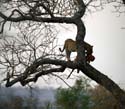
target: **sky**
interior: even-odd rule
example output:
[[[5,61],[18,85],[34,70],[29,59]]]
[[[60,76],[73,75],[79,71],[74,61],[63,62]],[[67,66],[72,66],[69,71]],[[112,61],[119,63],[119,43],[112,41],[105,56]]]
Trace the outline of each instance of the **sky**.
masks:
[[[94,45],[94,54],[96,58],[95,63],[94,61],[93,66],[99,70],[103,73],[107,75],[117,83],[122,85],[121,86],[121,87],[125,87],[125,49],[125,29],[121,29],[125,27],[125,16],[123,15],[122,14],[119,18],[116,13],[112,13],[112,9],[114,9],[107,6],[107,8],[101,12],[96,13],[96,14],[91,17],[91,15],[87,20],[86,25],[88,28],[86,38],[88,40]]]
[[[95,61],[91,63],[92,65],[93,66],[101,72],[106,75],[117,83],[123,88],[125,88],[125,56],[125,31],[125,14],[120,14],[122,15],[118,16],[117,13],[113,13],[113,7],[109,6],[106,6],[104,10],[89,14],[84,18],[83,17],[83,21],[86,27],[86,33],[85,40],[89,43],[94,46],[94,51],[93,55],[96,57]],[[58,34],[58,43],[61,48],[63,44],[66,39],[69,38],[75,39],[76,33],[76,26],[74,25],[65,25],[66,28],[63,28],[63,24],[61,28],[61,26],[58,28],[60,32]],[[42,80],[44,79],[39,79],[39,82],[38,80],[37,85],[42,86],[50,86],[52,87],[65,86],[63,82],[59,82],[51,80],[50,80],[47,85],[46,82]],[[70,79],[66,81],[70,84],[74,84],[74,80]]]
[[[125,88],[125,47],[125,14],[120,14],[122,15],[118,16],[118,13],[113,13],[114,9],[114,8],[109,5],[110,6],[105,7],[105,9],[101,11],[91,14],[84,18],[83,21],[86,27],[86,32],[85,41],[86,41],[92,45],[94,46],[94,51],[93,55],[96,57],[95,61],[91,63],[94,67],[107,76],[112,79],[117,83],[123,88]],[[76,33],[76,27],[74,26],[72,26],[70,30],[68,26],[67,29],[62,30],[59,35],[59,43],[61,43],[65,41],[65,39],[70,38],[75,39]],[[64,36],[65,34],[65,38]]]

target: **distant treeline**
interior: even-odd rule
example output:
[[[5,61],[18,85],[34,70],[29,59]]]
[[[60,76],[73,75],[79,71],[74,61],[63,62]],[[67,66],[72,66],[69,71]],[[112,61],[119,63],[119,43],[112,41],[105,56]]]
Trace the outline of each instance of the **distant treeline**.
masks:
[[[98,85],[93,88],[92,86],[91,88],[90,82],[88,79],[84,78],[79,78],[72,87],[68,88],[60,88],[56,89],[50,88],[42,88],[42,89],[38,87],[30,88],[16,87],[6,88],[2,86],[0,88],[0,109],[108,109],[110,106],[110,109],[118,109],[117,106],[118,105],[116,99],[112,96],[113,95],[102,87],[103,86]]]

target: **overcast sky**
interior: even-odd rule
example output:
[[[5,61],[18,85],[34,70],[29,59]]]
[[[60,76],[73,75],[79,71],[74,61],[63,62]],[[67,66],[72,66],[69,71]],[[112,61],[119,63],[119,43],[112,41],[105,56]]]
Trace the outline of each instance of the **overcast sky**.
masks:
[[[112,8],[107,7],[104,11],[96,13],[94,16],[94,14],[87,19],[86,23],[87,29],[87,33],[86,38],[89,42],[89,39],[95,47],[94,48],[94,52],[96,59],[93,65],[103,73],[107,75],[118,83],[120,83],[123,87],[125,84],[125,46],[125,30],[121,29],[125,27],[125,15],[121,15],[119,18],[115,13],[112,13]]]
[[[123,87],[125,88],[125,47],[125,29],[121,29],[124,28],[125,28],[125,14],[122,14],[122,15],[118,17],[118,14],[114,13],[113,12],[113,7],[107,6],[103,11],[97,12],[93,14],[89,15],[82,20],[85,22],[86,30],[87,30],[85,39],[86,41],[94,46],[94,55],[96,59],[95,60],[93,63],[91,63],[94,67],[103,73],[108,76],[121,86],[123,89]],[[65,41],[65,39],[70,38],[75,39],[76,31],[76,27],[74,26],[73,25],[71,29],[68,28],[71,28],[67,26],[67,30],[63,29],[60,33],[58,39],[59,37],[59,44]]]
[[[125,46],[125,29],[121,29],[124,28],[125,28],[125,14],[124,14],[119,17],[118,18],[117,14],[112,12],[113,10],[113,8],[107,6],[103,11],[97,12],[89,15],[82,20],[84,21],[86,28],[86,35],[85,40],[89,43],[94,46],[94,55],[96,59],[95,60],[93,63],[91,63],[94,67],[106,75],[107,75],[117,83],[123,88],[123,87],[125,88]],[[76,33],[76,27],[73,25],[67,25],[67,29],[61,28],[60,26],[60,32],[58,35],[59,44],[61,45],[64,43],[65,39],[70,38],[75,39]],[[50,83],[49,81],[50,86],[57,86],[59,83],[51,81]],[[36,83],[41,86],[45,86],[43,82],[39,80],[40,81]],[[72,83],[72,80],[68,80],[69,83]]]

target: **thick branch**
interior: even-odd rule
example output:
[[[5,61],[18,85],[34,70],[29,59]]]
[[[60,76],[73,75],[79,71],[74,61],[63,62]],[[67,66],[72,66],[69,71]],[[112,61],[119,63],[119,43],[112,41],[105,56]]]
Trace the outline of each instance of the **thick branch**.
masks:
[[[80,70],[84,73],[89,77],[94,80],[98,83],[105,87],[106,89],[110,91],[119,102],[120,104],[120,109],[124,109],[125,107],[125,93],[120,88],[120,87],[111,80],[105,75],[100,72],[90,65],[89,66],[86,62],[85,64],[85,52],[84,47],[83,45],[86,32],[86,30],[84,24],[81,19],[81,18],[85,13],[86,6],[85,5],[83,1],[84,0],[77,0],[78,2],[78,8],[79,8],[78,12],[75,13],[73,17],[54,17],[51,15],[53,17],[51,18],[47,18],[39,16],[35,16],[28,15],[29,13],[26,15],[24,15],[18,12],[19,13],[18,17],[14,16],[10,16],[8,17],[1,12],[0,13],[0,17],[1,17],[6,21],[18,22],[23,21],[29,20],[38,22],[57,23],[66,23],[70,24],[72,23],[76,24],[78,30],[77,31],[76,42],[77,40],[78,58],[78,63],[68,62],[60,60],[44,59],[40,58],[36,60],[33,64],[28,67],[27,68],[22,74],[17,76],[17,78],[8,78],[6,79],[7,83],[6,86],[8,87],[18,82],[21,82],[22,85],[24,85],[32,81],[34,82],[37,81],[38,77],[49,74],[55,72],[62,72],[66,69],[65,68],[77,69],[76,68]],[[45,65],[48,64],[52,65],[61,66],[60,68],[51,69],[39,72],[38,71],[38,67],[45,64]],[[30,75],[35,75],[33,78],[29,79],[28,77],[32,76]],[[51,13],[49,11],[48,9],[48,13],[51,14]],[[13,15],[12,13],[11,15]]]
[[[83,17],[83,15],[84,15],[86,10],[86,6],[84,2],[82,1],[84,0],[76,0],[77,2],[78,8],[79,8],[78,12],[75,13],[74,16],[75,19],[81,19],[79,18]]]
[[[79,69],[85,74],[93,80],[95,80],[95,81],[103,86],[112,93],[117,100],[118,100],[119,104],[119,108],[122,109],[125,107],[125,92],[115,83],[105,75],[100,72],[90,65],[85,63],[85,53],[84,46],[82,46],[84,42],[83,42],[85,37],[86,31],[86,29],[83,22],[82,21],[80,17],[78,20],[78,18],[74,21],[76,21],[75,23],[77,27],[78,31],[77,29],[76,43],[77,41],[77,47],[78,51],[77,49],[78,64],[80,65],[77,65],[81,67],[77,69]],[[82,60],[84,61],[81,61]]]
[[[53,74],[51,73],[56,72],[62,72],[66,69],[64,68],[78,69],[80,70],[89,77],[94,80],[98,83],[105,87],[105,88],[111,92],[118,101],[119,99],[121,103],[124,103],[125,101],[125,97],[124,93],[125,94],[123,90],[115,83],[105,75],[100,72],[90,65],[89,64],[85,64],[87,65],[85,66],[82,65],[82,66],[72,62],[68,62],[60,60],[55,60],[47,58],[45,59],[39,59],[41,58],[38,59],[30,66],[26,69],[24,73],[19,76],[11,81],[7,81],[7,82],[6,86],[9,87],[18,82],[21,82],[22,85],[26,85],[27,83],[32,82],[30,81],[36,82],[39,77],[43,75]],[[49,64],[58,66],[58,65],[63,67],[57,68],[53,68],[48,70],[44,70],[40,72],[37,73],[37,68],[42,65],[46,65],[44,64]],[[35,74],[36,72],[36,75],[32,78],[28,79],[28,78],[31,74]]]
[[[83,71],[82,72],[92,79],[94,80],[98,83],[104,87],[113,94],[114,97],[118,100],[120,104],[118,105],[120,105],[119,109],[124,109],[125,103],[125,93],[118,85],[105,75],[103,74],[93,67],[90,65],[88,63],[86,67],[82,67],[79,69]]]
[[[0,17],[7,20],[8,21],[15,22],[19,22],[29,20],[39,22],[55,23],[75,23],[74,20],[75,19],[81,18],[84,14],[85,12],[86,7],[83,1],[84,0],[78,0],[79,2],[79,7],[78,5],[79,9],[76,13],[75,13],[73,17],[54,17],[50,11],[48,10],[46,10],[50,12],[48,13],[51,13],[52,18],[48,18],[39,16],[32,17],[34,16],[29,15],[25,15],[21,14],[21,16],[15,17],[11,17],[13,16],[9,17],[7,16],[1,12],[0,13]],[[16,8],[16,12],[17,10],[19,14],[20,14],[18,10]],[[15,10],[13,10],[12,12],[13,14]]]
[[[31,66],[27,67],[27,68],[24,72],[24,73],[18,76],[16,76],[18,77],[10,81],[10,78],[4,79],[7,80],[8,80],[6,86],[7,87],[9,87],[18,82],[21,82],[22,85],[27,84],[25,83],[27,82],[36,81],[38,78],[39,77],[43,75],[45,75],[55,72],[62,72],[64,71],[66,67],[74,69],[78,66],[72,62],[68,62],[59,60],[54,60],[46,58],[47,59],[39,59],[34,62]],[[37,68],[42,65],[46,64],[59,65],[63,67],[51,69],[44,71],[40,71],[42,72],[37,73]],[[29,80],[29,78],[27,81],[26,80],[31,74],[35,74],[36,73],[35,77]]]
[[[54,72],[64,72],[65,68],[66,67],[61,67],[59,68],[54,68],[49,70],[45,70],[44,72],[44,70],[38,73],[32,78],[31,78],[24,80],[20,81],[21,85],[23,85],[23,86],[29,83],[30,82],[36,82],[40,76],[47,75],[48,74],[52,74]],[[12,84],[8,84],[8,86],[10,85],[14,85]]]
[[[86,29],[84,24],[81,19],[77,19],[79,20],[75,20],[77,21],[75,22],[77,27],[77,34],[76,38],[77,50],[77,58],[78,56],[77,60],[79,64],[81,64],[85,65],[86,63],[85,59],[86,61],[85,57],[85,53],[84,44],[84,40],[86,32]],[[84,61],[81,61],[82,60]]]
[[[32,18],[34,17],[26,15],[15,17],[8,17],[1,12],[0,11],[0,15],[3,19],[7,19],[7,21],[18,22],[30,20],[32,21],[41,22],[54,23],[74,23],[74,19],[70,17],[58,17],[48,18],[38,17]]]

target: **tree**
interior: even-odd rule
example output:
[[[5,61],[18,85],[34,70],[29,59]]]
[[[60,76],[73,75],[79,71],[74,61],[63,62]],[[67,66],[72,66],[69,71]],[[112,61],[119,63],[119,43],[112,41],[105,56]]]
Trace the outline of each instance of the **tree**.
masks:
[[[102,86],[99,85],[97,86],[90,91],[91,95],[91,98],[94,103],[93,108],[94,109],[105,109],[110,107],[110,109],[119,109],[118,106],[118,104],[116,100],[109,91],[105,90]]]
[[[90,96],[88,92],[88,88],[90,87],[89,84],[89,80],[86,78],[80,78],[77,80],[76,81],[72,88],[59,88],[57,91],[56,96],[56,100],[57,104],[61,106],[65,109],[90,109],[92,106],[92,101],[90,100]]]
[[[13,49],[18,46],[13,42],[8,48],[10,49],[1,49],[7,53],[11,53],[11,58],[9,55],[9,57],[5,54],[1,54],[2,58],[1,59],[0,64],[5,66],[7,70],[5,70],[7,77],[3,80],[6,81],[6,85],[7,87],[11,86],[16,83],[19,82],[24,86],[30,82],[36,82],[40,76],[44,75],[53,74],[53,72],[63,72],[67,68],[74,69],[78,69],[80,70],[86,75],[97,82],[98,83],[103,86],[112,93],[114,97],[118,100],[119,104],[119,108],[121,109],[125,108],[125,94],[123,90],[114,82],[105,75],[100,72],[92,66],[91,65],[86,63],[85,60],[85,52],[84,47],[83,45],[86,32],[86,29],[83,21],[82,20],[83,15],[84,16],[86,11],[92,11],[89,7],[93,7],[92,6],[96,9],[104,3],[106,3],[104,2],[99,1],[99,5],[95,5],[98,1],[98,0],[93,1],[91,0],[85,3],[83,0],[20,0],[11,0],[7,1],[5,0],[0,2],[2,3],[1,8],[0,14],[1,20],[0,19],[1,27],[1,34],[4,30],[5,24],[8,24],[6,23],[11,21],[10,26],[14,23],[15,25],[15,22],[19,28],[20,26],[19,30],[24,31],[25,31],[23,35],[27,42],[26,44],[27,45],[23,44],[22,43],[23,47],[22,51],[19,51],[20,47],[19,45],[17,50],[17,48]],[[78,59],[76,63],[64,61],[61,60],[61,56],[60,58],[55,55],[48,56],[49,52],[49,51],[45,50],[45,52],[41,52],[45,54],[45,55],[41,54],[41,56],[37,56],[36,53],[36,49],[40,46],[44,46],[44,45],[40,44],[39,46],[35,44],[36,36],[39,36],[35,32],[39,33],[38,28],[41,32],[43,28],[48,34],[44,35],[46,40],[52,42],[48,39],[51,38],[51,34],[53,33],[51,30],[51,24],[55,23],[61,23],[72,24],[76,25],[77,29],[77,30],[76,40],[78,52],[77,50]],[[32,36],[33,33],[34,35],[33,39],[27,39],[28,36]],[[107,4],[108,3],[113,1],[106,1]],[[120,0],[120,4],[124,5],[123,4]],[[26,54],[23,57],[22,54]],[[25,60],[22,60],[22,56],[23,58]],[[30,46],[30,49],[27,47]],[[25,69],[26,70],[21,70],[21,69]],[[115,1],[119,3],[119,1]],[[24,47],[26,46],[26,50]],[[49,47],[45,46],[45,48]],[[29,57],[24,57],[27,56]],[[52,67],[55,66],[57,67]]]

